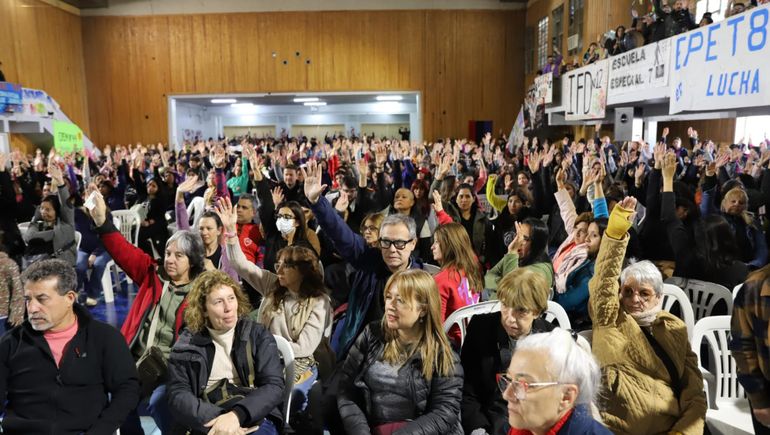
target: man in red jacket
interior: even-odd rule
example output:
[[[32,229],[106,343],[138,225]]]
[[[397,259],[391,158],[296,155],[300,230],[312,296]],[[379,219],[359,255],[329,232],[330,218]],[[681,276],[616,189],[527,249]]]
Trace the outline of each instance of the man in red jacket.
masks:
[[[257,207],[256,200],[253,195],[245,194],[240,196],[237,206],[237,230],[241,248],[248,260],[253,263],[261,266],[263,261],[263,255],[259,248],[263,244],[261,232],[258,225],[254,223],[254,218],[257,212]]]

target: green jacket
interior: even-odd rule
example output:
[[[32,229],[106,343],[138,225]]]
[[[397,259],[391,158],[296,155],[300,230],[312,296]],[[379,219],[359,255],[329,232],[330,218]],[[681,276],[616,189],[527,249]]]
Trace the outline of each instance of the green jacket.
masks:
[[[508,253],[492,268],[485,274],[485,288],[490,290],[490,299],[497,299],[497,286],[499,282],[505,275],[518,268],[519,258],[517,253]],[[553,287],[553,265],[549,262],[541,262],[526,266],[537,272],[542,274],[547,280],[549,287]]]

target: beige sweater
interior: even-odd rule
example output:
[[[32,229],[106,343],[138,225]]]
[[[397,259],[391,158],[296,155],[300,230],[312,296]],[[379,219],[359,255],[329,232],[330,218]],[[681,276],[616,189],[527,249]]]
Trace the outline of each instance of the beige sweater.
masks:
[[[312,303],[312,309],[308,319],[300,331],[296,334],[291,334],[288,318],[296,311],[298,300],[288,294],[277,312],[272,313],[270,321],[267,327],[273,335],[278,335],[290,341],[295,358],[301,358],[311,356],[320,343],[326,329],[331,329],[333,313],[329,298],[325,296],[313,298]],[[271,294],[277,279],[276,275],[260,268],[247,260],[240,247],[237,238],[230,238],[226,244],[227,254],[232,266],[238,275],[263,295],[263,309],[267,309],[272,302]]]

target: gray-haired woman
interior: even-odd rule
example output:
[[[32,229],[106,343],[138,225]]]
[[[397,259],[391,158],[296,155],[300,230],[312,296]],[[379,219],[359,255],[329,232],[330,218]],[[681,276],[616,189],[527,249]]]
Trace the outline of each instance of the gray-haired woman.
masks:
[[[191,283],[204,269],[204,248],[199,233],[184,230],[176,232],[166,241],[163,267],[159,268],[154,259],[139,248],[129,243],[106,217],[106,207],[102,195],[97,195],[94,208],[91,213],[96,229],[107,251],[115,262],[137,285],[139,289],[121,329],[138,364],[143,398],[149,397],[149,411],[163,433],[167,433],[173,421],[167,405],[165,379],[165,367],[172,347],[179,335],[182,326],[187,294]],[[138,414],[134,413],[128,418],[121,431],[127,433],[140,433]],[[155,366],[161,369],[157,376],[143,376],[145,367]],[[97,186],[91,185],[88,191],[95,191]]]
[[[530,335],[519,340],[507,372],[498,376],[498,384],[508,404],[508,416],[511,427],[508,435],[529,434],[583,434],[610,435],[610,431],[591,416],[600,377],[599,367],[590,352],[580,347],[566,330],[557,328],[551,332]]]

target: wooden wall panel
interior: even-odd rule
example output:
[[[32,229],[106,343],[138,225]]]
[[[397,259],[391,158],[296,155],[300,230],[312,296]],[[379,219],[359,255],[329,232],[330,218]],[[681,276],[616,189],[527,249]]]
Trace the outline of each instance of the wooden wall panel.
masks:
[[[90,130],[86,94],[86,87],[80,17],[37,0],[1,0],[0,5],[0,60],[3,64],[2,69],[8,81],[19,83],[26,87],[44,90],[58,102],[64,112],[88,134]]]
[[[410,11],[356,11],[256,13],[134,17],[83,17],[83,37],[92,137],[96,144],[167,141],[167,94],[182,94],[256,92],[314,92],[404,90],[422,91],[423,100],[423,132],[426,139],[442,136],[466,136],[468,120],[493,120],[496,129],[510,130],[523,94],[523,26],[526,11],[476,10],[471,11],[414,10]]]
[[[688,144],[687,135],[687,128],[691,127],[698,131],[699,138],[702,140],[711,140],[716,143],[721,144],[732,144],[735,140],[735,136],[736,120],[733,118],[728,119],[702,120],[693,121],[658,122],[658,134],[660,134],[665,126],[670,128],[669,138],[678,137],[682,138],[684,144]]]

